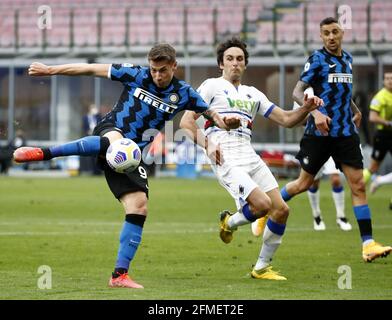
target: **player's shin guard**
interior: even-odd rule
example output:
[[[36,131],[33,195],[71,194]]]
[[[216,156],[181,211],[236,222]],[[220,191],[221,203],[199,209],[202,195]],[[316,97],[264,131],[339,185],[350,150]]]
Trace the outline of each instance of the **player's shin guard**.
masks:
[[[255,266],[255,269],[258,270],[264,268],[268,266],[272,260],[273,256],[278,248],[282,241],[282,237],[284,233],[286,225],[284,224],[280,224],[271,220],[271,217],[267,222],[264,232],[263,237],[263,244],[260,253],[259,257]]]
[[[360,231],[360,234],[363,242],[367,241],[372,239],[372,231],[371,214],[369,206],[366,204],[367,205],[355,206],[353,207],[354,213],[357,220]]]
[[[144,222],[146,218],[144,215],[134,214],[127,214],[123,226],[120,236],[120,243],[114,274],[127,272],[129,267],[130,263],[134,257],[139,245],[141,241],[142,234]]]
[[[87,136],[77,140],[58,146],[51,147],[47,149],[43,149],[44,155],[44,159],[47,160],[56,157],[75,155],[85,156],[104,155],[106,154],[106,151],[110,144],[108,137],[92,136]]]

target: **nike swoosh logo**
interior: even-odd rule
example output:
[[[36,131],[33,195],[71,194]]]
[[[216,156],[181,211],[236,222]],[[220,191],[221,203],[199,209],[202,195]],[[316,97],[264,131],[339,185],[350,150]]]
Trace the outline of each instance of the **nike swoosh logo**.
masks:
[[[332,68],[336,66],[336,64],[333,64],[328,66],[331,68]]]

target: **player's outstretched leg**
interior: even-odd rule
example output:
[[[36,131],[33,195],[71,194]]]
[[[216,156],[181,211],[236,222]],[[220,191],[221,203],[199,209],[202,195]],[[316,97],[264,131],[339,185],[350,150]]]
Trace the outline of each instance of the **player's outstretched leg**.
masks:
[[[231,228],[229,225],[229,220],[232,215],[228,210],[225,210],[220,213],[220,235],[219,233],[221,240],[225,243],[229,243],[232,241],[233,237],[233,232],[238,229],[236,228]]]
[[[252,211],[249,203],[245,202],[243,206],[240,209],[240,210],[233,214],[226,210],[220,213],[220,237],[224,243],[230,243],[233,238],[233,232],[237,230],[237,227],[255,222],[257,218],[255,214]],[[267,205],[265,210],[263,206],[266,203],[260,202],[263,204],[256,208],[263,216],[269,211],[269,207]],[[258,190],[255,189],[251,194],[257,194]],[[268,201],[265,202],[269,204],[270,199],[267,197]]]
[[[88,156],[92,156],[100,154],[105,154],[107,149],[110,144],[108,137],[92,136],[88,136],[83,138],[67,143],[63,145],[47,148],[29,147],[23,147],[19,148],[14,151],[13,158],[16,162],[20,163],[36,161],[49,160],[56,157],[75,155]]]

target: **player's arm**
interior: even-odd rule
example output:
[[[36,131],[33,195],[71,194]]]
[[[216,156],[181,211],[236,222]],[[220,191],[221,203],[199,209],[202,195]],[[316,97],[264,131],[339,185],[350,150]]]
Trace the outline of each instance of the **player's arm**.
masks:
[[[369,117],[369,121],[375,124],[379,124],[385,126],[392,126],[392,121],[388,121],[381,117],[378,112],[374,110],[370,110]]]
[[[83,75],[101,77],[107,78],[109,72],[110,64],[96,64],[80,63],[49,66],[38,62],[34,62],[29,66],[28,72],[30,76],[48,76],[57,75],[78,76]]]
[[[278,107],[274,107],[268,118],[275,122],[284,127],[291,128],[297,125],[303,121],[308,115],[311,111],[323,105],[323,100],[315,96],[308,98],[307,94],[305,94],[302,106],[294,110],[284,110]]]
[[[359,128],[361,123],[362,115],[362,114],[357,106],[353,100],[351,98],[351,104],[350,104],[352,112],[353,112],[353,120],[357,128]]]
[[[217,146],[210,142],[203,132],[197,125],[196,120],[202,115],[193,111],[186,111],[182,117],[180,123],[180,127],[186,131],[186,133],[193,141],[206,150],[208,156],[213,162],[219,165],[223,165],[223,157],[220,150],[219,145]],[[210,112],[207,117],[211,115]],[[210,118],[213,120],[213,117]]]
[[[206,119],[212,121],[218,127],[225,130],[235,129],[239,127],[241,123],[240,118],[233,116],[229,116],[221,117],[215,110],[211,110],[209,109],[202,114]]]
[[[328,135],[329,129],[329,125],[331,121],[331,119],[316,109],[311,112],[311,115],[314,117],[315,123],[316,128],[324,135]],[[301,81],[298,81],[294,89],[292,94],[294,101],[301,105],[304,97],[304,91],[311,86],[307,83],[300,80]]]

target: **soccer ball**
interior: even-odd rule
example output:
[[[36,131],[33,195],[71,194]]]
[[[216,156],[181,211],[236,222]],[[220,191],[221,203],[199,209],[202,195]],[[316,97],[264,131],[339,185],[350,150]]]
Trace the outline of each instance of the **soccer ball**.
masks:
[[[127,138],[123,138],[115,141],[111,143],[106,153],[106,160],[109,166],[115,171],[119,173],[128,173],[133,171],[139,166],[141,159],[141,152],[139,146],[132,140]]]

